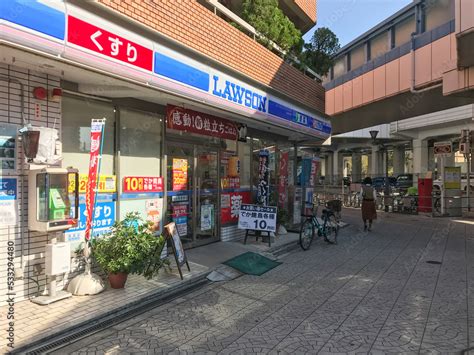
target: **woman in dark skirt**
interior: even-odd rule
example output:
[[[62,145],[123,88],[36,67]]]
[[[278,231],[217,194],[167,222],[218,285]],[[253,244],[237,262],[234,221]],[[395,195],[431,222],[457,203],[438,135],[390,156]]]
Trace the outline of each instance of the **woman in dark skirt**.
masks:
[[[377,218],[375,198],[376,200],[376,193],[372,185],[372,180],[370,177],[366,177],[363,181],[363,184],[361,188],[362,208],[362,218],[364,222],[364,231],[371,230],[373,220]],[[369,225],[367,228],[367,221],[369,221]]]

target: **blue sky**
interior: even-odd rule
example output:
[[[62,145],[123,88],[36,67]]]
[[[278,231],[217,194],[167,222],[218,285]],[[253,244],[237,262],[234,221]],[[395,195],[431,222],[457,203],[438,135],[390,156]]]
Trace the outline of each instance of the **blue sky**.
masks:
[[[346,44],[413,1],[411,0],[317,0],[318,21],[316,26],[303,36],[306,42],[310,40],[315,29],[319,27],[329,27],[338,37],[342,47]]]

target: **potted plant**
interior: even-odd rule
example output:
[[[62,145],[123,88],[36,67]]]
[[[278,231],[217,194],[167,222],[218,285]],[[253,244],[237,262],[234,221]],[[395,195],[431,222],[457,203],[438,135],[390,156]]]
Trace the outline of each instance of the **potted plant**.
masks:
[[[110,233],[102,237],[96,238],[92,241],[92,255],[94,259],[107,275],[112,288],[123,288],[127,280],[128,274],[137,274],[142,275],[149,279],[156,275],[161,268],[165,265],[169,265],[169,260],[161,260],[161,252],[166,243],[165,237],[154,235],[152,222],[146,222],[142,220],[137,212],[128,213],[124,219],[115,223]]]
[[[287,234],[287,231],[285,227],[289,220],[289,214],[287,210],[282,208],[279,208],[277,214],[277,231],[279,235],[283,235]]]

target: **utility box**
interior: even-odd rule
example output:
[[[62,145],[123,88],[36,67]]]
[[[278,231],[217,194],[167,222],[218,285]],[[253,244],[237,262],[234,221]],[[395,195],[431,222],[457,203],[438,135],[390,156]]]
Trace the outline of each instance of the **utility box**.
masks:
[[[70,244],[65,242],[60,243],[48,244],[47,243],[45,253],[45,274],[49,276],[58,275],[70,272],[70,262],[71,258],[70,253]]]
[[[78,180],[78,170],[70,168],[44,168],[36,170],[30,170],[28,180],[28,192],[29,196],[28,213],[29,229],[33,231],[48,232],[66,230],[77,224],[78,216],[79,197],[78,190],[79,185]]]
[[[418,178],[418,212],[432,212],[432,192],[433,182],[431,178]]]

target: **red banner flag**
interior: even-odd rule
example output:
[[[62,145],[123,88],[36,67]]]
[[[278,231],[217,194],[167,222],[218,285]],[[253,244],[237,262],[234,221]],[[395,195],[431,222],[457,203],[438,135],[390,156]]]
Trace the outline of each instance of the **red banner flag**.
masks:
[[[86,241],[90,240],[91,229],[96,195],[96,191],[100,164],[100,159],[102,140],[103,129],[105,124],[105,120],[93,120],[91,125],[90,152],[90,157],[88,179],[86,187],[86,216],[85,237]]]
[[[285,152],[281,154],[279,170],[279,180],[278,191],[279,199],[278,203],[279,207],[284,208],[287,197],[287,188],[288,174],[288,170],[289,152]]]

